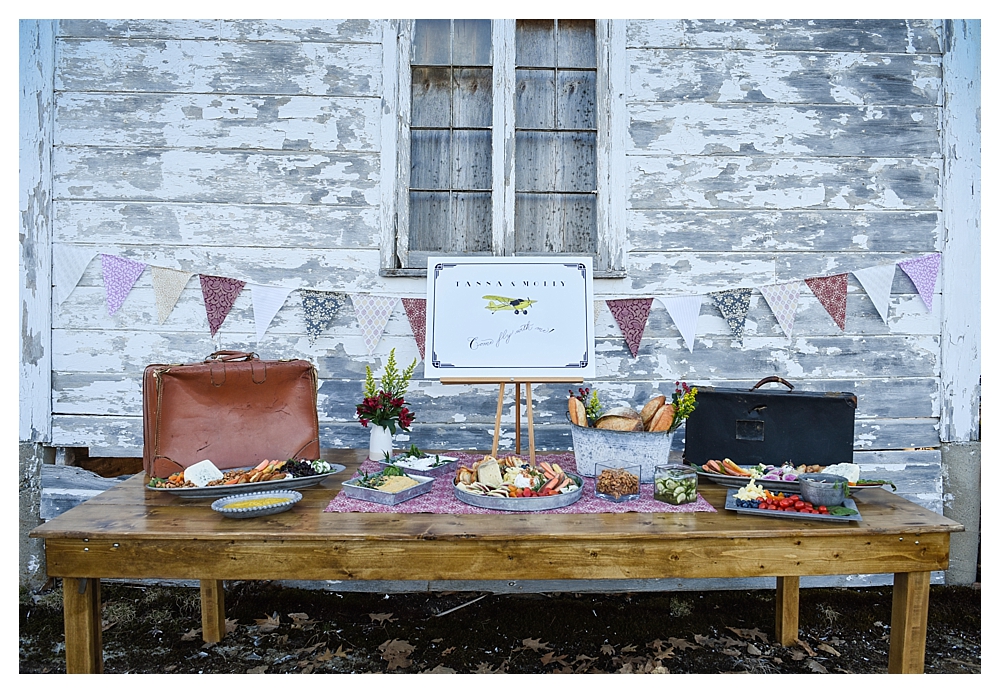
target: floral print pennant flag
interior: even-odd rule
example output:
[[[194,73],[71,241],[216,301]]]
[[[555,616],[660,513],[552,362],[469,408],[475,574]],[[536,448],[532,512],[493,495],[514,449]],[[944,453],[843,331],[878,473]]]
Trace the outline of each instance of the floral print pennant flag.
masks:
[[[911,278],[928,311],[932,310],[933,297],[941,258],[940,253],[935,253],[916,258],[902,261],[896,264]]]
[[[314,344],[319,335],[331,325],[337,314],[346,303],[348,297],[345,293],[308,290],[301,290],[300,292],[307,332],[310,344]]]
[[[847,286],[847,273],[825,277],[807,278],[806,283],[841,330],[845,330],[846,316]]]
[[[424,359],[426,335],[426,299],[420,298],[401,298],[402,302],[422,360]]]
[[[106,302],[109,315],[113,315],[119,309],[146,266],[144,263],[113,255],[101,254],[103,278],[106,294]]]
[[[151,270],[152,282],[159,324],[163,324],[169,316],[193,273],[168,268],[152,266]]]
[[[618,324],[633,358],[636,357],[650,310],[653,298],[634,298],[611,300],[606,301],[607,306]]]
[[[214,337],[221,325],[227,317],[235,302],[245,286],[245,282],[230,278],[208,275],[199,275],[205,307],[211,334]]]
[[[740,288],[710,293],[716,305],[726,320],[735,337],[736,342],[742,347],[743,339],[745,321],[749,308],[749,302],[753,289],[742,287]]]

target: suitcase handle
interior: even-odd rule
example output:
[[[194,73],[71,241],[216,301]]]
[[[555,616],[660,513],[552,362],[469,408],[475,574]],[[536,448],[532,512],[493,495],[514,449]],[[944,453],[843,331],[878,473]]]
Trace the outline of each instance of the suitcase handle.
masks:
[[[784,379],[778,376],[769,376],[762,379],[755,385],[750,389],[751,391],[756,389],[767,383],[776,382],[780,383],[786,386],[791,390],[794,390],[794,386]]]
[[[231,350],[221,350],[213,353],[205,359],[206,362],[213,361],[225,361],[248,360],[253,360],[259,358],[257,354],[253,352],[246,352]]]

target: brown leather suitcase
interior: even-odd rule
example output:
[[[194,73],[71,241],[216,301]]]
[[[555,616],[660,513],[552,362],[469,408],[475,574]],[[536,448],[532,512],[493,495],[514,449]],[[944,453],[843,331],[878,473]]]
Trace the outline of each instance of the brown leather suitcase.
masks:
[[[162,478],[206,459],[221,469],[255,465],[264,459],[318,459],[320,455],[317,397],[318,380],[315,367],[306,360],[261,360],[256,354],[236,351],[218,351],[201,363],[146,366],[143,377],[143,466],[149,476]]]

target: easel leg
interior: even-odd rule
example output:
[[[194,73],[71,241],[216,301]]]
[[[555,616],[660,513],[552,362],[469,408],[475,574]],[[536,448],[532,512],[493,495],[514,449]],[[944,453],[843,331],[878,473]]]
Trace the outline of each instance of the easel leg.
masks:
[[[535,466],[535,444],[534,439],[533,416],[532,400],[531,387],[531,383],[526,383],[527,414],[528,424],[530,465],[533,467]]]
[[[498,402],[496,413],[494,435],[492,449],[492,456],[496,457],[498,449],[499,434],[505,388],[505,382],[500,382]]]
[[[521,388],[520,383],[515,383],[515,431],[516,455],[520,456],[521,452],[521,439],[520,435],[521,429]]]

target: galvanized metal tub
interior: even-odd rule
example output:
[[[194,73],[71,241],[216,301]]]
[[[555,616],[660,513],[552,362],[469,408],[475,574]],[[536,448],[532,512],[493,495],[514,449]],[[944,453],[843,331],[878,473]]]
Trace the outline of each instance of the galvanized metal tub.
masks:
[[[577,471],[584,476],[594,477],[597,463],[623,463],[640,466],[640,483],[653,483],[655,466],[668,463],[674,432],[618,431],[579,426],[571,423],[571,428]]]

